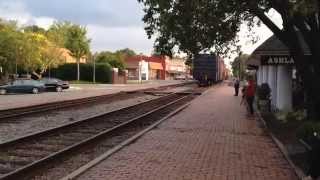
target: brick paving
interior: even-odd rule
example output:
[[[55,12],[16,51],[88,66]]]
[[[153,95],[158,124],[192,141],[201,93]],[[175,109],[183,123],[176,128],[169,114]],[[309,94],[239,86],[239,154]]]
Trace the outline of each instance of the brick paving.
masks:
[[[225,85],[221,85],[211,89],[205,94],[197,99],[187,108],[177,115],[166,121],[157,128],[148,133],[134,143],[126,147],[98,165],[94,167],[78,178],[80,180],[181,180],[283,180],[293,180],[297,179],[293,171],[279,150],[271,139],[255,119],[247,119],[244,106],[240,106],[240,97],[233,96],[233,89]]]

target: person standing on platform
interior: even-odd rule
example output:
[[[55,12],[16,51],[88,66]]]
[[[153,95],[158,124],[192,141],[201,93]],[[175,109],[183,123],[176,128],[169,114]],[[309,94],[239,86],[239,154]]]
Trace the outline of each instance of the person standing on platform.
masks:
[[[237,79],[235,79],[234,84],[235,91],[235,95],[233,96],[238,96],[239,92],[240,85],[240,81]]]
[[[246,88],[246,96],[245,94],[247,102],[247,103],[249,107],[250,114],[253,115],[254,113],[253,105],[255,93],[255,88],[256,90],[254,82],[251,78],[248,82],[248,86]]]

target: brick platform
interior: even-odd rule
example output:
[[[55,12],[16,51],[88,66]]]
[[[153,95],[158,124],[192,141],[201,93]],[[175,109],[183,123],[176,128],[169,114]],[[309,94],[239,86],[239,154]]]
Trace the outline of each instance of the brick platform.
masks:
[[[77,179],[84,180],[161,180],[192,180],[293,180],[297,179],[293,171],[279,150],[265,131],[260,127],[259,122],[254,119],[247,119],[244,106],[240,106],[240,97],[233,96],[233,89],[225,85],[221,85],[211,89],[204,95],[195,100],[189,107],[177,115],[165,122],[156,129],[152,130],[140,139],[93,168]]]

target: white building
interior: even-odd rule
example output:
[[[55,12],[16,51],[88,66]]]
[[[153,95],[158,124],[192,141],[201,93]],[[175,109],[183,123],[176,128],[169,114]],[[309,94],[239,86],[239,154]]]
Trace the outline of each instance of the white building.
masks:
[[[257,84],[260,85],[263,83],[267,83],[271,89],[271,102],[272,108],[276,110],[291,111],[293,107],[293,83],[296,79],[295,72],[294,61],[290,55],[288,48],[279,40],[274,36],[272,36],[261,45],[252,53],[251,57],[247,63],[248,66],[256,69]],[[308,53],[305,54],[308,55]]]

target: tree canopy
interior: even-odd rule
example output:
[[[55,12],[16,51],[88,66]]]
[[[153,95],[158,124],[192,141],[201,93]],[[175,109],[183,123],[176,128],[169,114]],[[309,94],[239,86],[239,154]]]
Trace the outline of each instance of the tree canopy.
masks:
[[[53,30],[51,30],[55,28],[51,28],[47,31],[44,29],[35,25],[24,27],[18,27],[15,22],[0,20],[0,65],[2,68],[3,74],[14,73],[22,72],[33,73],[39,76],[45,72],[49,67],[53,67],[57,66],[62,63],[62,52],[61,50],[64,46],[65,38],[61,34],[61,32]],[[55,24],[52,26],[55,27]]]
[[[124,48],[126,49],[117,50],[116,52],[104,51],[101,52],[96,54],[96,62],[99,63],[108,63],[111,67],[118,68],[122,70],[125,68],[125,60],[128,56],[129,57],[136,55],[136,53],[132,50],[128,48]]]
[[[238,77],[242,79],[244,79],[246,76],[246,61],[248,60],[249,56],[248,54],[241,54],[239,58],[239,56],[234,59],[230,64],[232,69],[232,72],[233,76]]]
[[[82,58],[86,58],[86,56],[89,56],[90,52],[90,44],[91,40],[87,37],[87,30],[85,27],[65,21],[66,22],[55,22],[49,29],[47,33],[48,38],[57,44],[68,49],[70,51],[70,55],[74,57],[76,59],[77,65],[77,78],[79,81],[80,77],[80,59]]]

